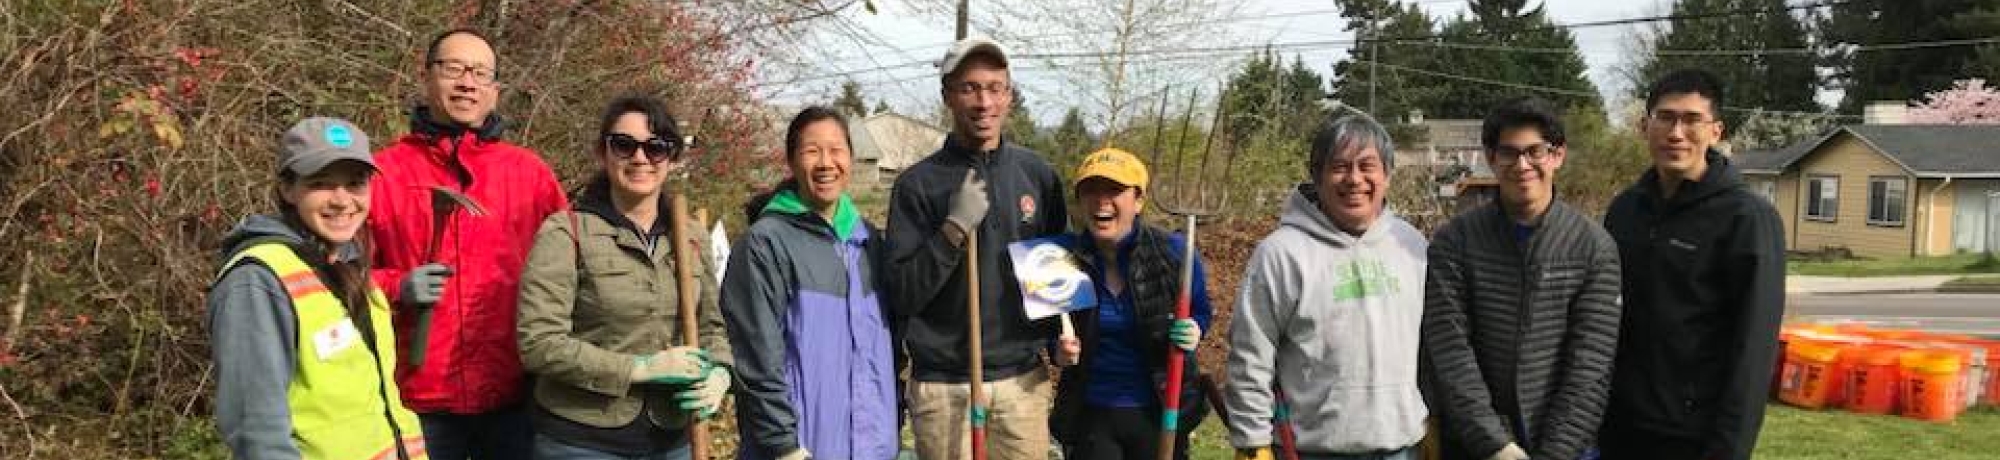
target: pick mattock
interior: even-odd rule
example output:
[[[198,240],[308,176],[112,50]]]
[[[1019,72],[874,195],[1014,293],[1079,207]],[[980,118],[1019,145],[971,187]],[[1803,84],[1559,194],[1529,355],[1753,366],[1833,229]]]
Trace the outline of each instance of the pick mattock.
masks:
[[[1197,258],[1196,237],[1199,218],[1218,216],[1228,201],[1236,149],[1225,146],[1226,153],[1218,155],[1214,150],[1214,140],[1225,119],[1227,91],[1220,95],[1203,149],[1191,158],[1182,146],[1187,141],[1199,89],[1191,92],[1174,148],[1175,152],[1166,163],[1162,163],[1162,133],[1156,128],[1151,163],[1166,175],[1155,175],[1146,194],[1156,206],[1170,214],[1184,219],[1185,244],[1175,311],[1176,320],[1189,318],[1192,298],[1193,272]],[[1168,350],[1159,453],[1159,460],[1173,460],[1177,440],[1182,383],[1186,362],[1185,351],[1170,343]],[[1159,124],[1166,124],[1166,100],[1162,96]],[[1193,170],[1187,169],[1188,164],[1193,162]]]
[[[439,254],[443,241],[445,227],[450,223],[451,216],[461,209],[471,216],[478,217],[488,215],[486,209],[479,203],[463,193],[445,186],[432,184],[426,187],[431,198],[431,212],[432,222],[430,239],[425,249],[426,253],[425,258],[426,263],[440,263]],[[410,355],[407,361],[411,366],[419,366],[424,362],[432,320],[432,316],[435,305],[420,305],[417,314],[417,320],[410,346]]]

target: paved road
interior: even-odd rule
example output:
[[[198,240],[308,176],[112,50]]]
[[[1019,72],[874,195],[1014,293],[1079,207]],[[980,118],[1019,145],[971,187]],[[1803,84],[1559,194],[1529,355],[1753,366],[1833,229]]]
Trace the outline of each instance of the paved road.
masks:
[[[1874,294],[1796,295],[1787,297],[1788,313],[1798,320],[1849,320],[1887,327],[1920,329],[1939,333],[1960,333],[1996,337],[2000,337],[2000,294]]]

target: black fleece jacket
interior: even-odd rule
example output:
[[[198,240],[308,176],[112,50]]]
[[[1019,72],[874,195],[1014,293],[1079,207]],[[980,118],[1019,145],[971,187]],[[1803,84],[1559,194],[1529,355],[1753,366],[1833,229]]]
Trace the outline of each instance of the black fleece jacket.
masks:
[[[904,331],[914,381],[963,383],[969,379],[968,288],[963,266],[965,251],[953,245],[942,232],[952,199],[970,167],[987,182],[990,207],[977,232],[984,379],[991,381],[1017,376],[1041,365],[1039,353],[1054,334],[1053,320],[1031,321],[1027,318],[1006,246],[1015,241],[1058,235],[1065,231],[1068,220],[1060,176],[1038,154],[1004,140],[998,149],[985,153],[961,146],[954,138],[947,138],[942,148],[900,174],[892,189],[886,241],[890,252],[884,279],[894,313],[908,321]]]
[[[1777,334],[1784,309],[1785,257],[1782,223],[1773,206],[1744,185],[1737,167],[1717,152],[1707,152],[1708,169],[1700,181],[1683,181],[1672,198],[1662,194],[1659,174],[1650,170],[1611,203],[1604,225],[1617,242],[1623,266],[1623,316],[1611,394],[1603,430],[1693,441],[1704,445],[1707,459],[1747,459],[1757,440],[1778,348]]]

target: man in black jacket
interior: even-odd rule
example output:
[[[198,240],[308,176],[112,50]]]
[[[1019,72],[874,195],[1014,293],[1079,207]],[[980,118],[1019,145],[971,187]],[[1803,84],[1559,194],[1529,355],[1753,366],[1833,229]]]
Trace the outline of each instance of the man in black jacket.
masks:
[[[1623,295],[1625,306],[1609,408],[1599,438],[1605,459],[1749,459],[1761,424],[1772,370],[1778,351],[1777,334],[1784,307],[1785,258],[1782,224],[1772,205],[1743,185],[1738,168],[1711,147],[1725,132],[1718,113],[1724,102],[1719,79],[1704,71],[1686,70],[1669,73],[1650,87],[1643,124],[1654,167],[1612,202],[1604,223],[1618,243],[1624,266]]]
[[[1554,198],[1553,182],[1568,153],[1561,118],[1541,100],[1516,100],[1495,109],[1484,121],[1481,141],[1500,187],[1498,200],[1462,213],[1436,233],[1429,248],[1422,340],[1429,404],[1442,427],[1444,459],[1575,460],[1593,445],[1607,396],[1620,319],[1620,269],[1617,246],[1603,228],[1580,211]]]
[[[968,286],[963,264],[967,251],[978,251],[983,370],[989,413],[988,434],[987,449],[992,458],[1044,458],[1049,452],[1048,416],[1053,387],[1040,355],[1054,337],[1053,322],[1028,320],[1005,246],[1015,241],[1062,234],[1067,223],[1061,179],[1037,153],[1001,139],[1000,131],[1010,112],[1012,92],[1005,51],[990,39],[974,38],[958,42],[943,60],[941,97],[952,114],[952,132],[940,150],[902,172],[893,185],[888,221],[887,286],[893,311],[906,320],[905,339],[911,363],[910,409],[918,456],[926,460],[966,458],[969,453],[966,404],[969,376]]]

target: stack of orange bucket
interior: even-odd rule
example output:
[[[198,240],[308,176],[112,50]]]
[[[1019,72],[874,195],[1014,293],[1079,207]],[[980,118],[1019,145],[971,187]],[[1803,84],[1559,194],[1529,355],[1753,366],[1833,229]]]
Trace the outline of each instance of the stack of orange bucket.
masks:
[[[1773,391],[1778,400],[1798,407],[1814,409],[1834,407],[1861,414],[1894,414],[1913,419],[1949,423],[1967,408],[1980,404],[2000,405],[2000,341],[1967,336],[1932,334],[1919,331],[1872,329],[1856,324],[1787,325],[1781,332],[1782,353],[1774,376]]]
[[[1964,368],[1964,354],[1952,349],[1930,349],[1906,352],[1899,358],[1903,374],[1901,395],[1904,402],[1902,415],[1909,418],[1938,422],[1951,422],[1964,409],[1960,401]]]
[[[1844,347],[1842,343],[1798,336],[1786,344],[1784,364],[1780,372],[1779,397],[1782,401],[1804,408],[1817,409],[1826,406],[1829,402],[1841,399],[1838,391],[1841,380],[1838,366]]]
[[[1867,414],[1891,414],[1896,412],[1901,375],[1900,357],[1904,353],[1902,348],[1889,345],[1871,345],[1858,348],[1847,354],[1850,364],[1844,379],[1846,383],[1846,398],[1841,406],[1851,412]]]

